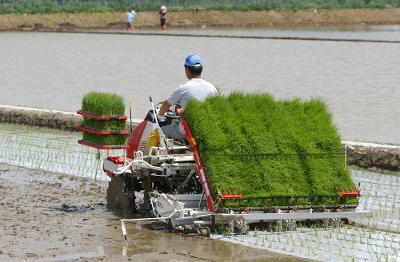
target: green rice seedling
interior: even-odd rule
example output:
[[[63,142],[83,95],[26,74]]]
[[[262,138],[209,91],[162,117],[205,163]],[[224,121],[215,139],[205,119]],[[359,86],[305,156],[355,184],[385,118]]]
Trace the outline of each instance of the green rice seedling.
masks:
[[[124,145],[126,142],[127,136],[123,135],[96,135],[87,133],[83,133],[83,140],[89,142],[99,145]]]
[[[286,126],[285,115],[283,108],[268,97],[256,97],[252,96],[249,100],[254,100],[254,104],[253,108],[249,107],[255,112],[258,112],[257,119],[264,119],[261,121],[253,121],[261,124],[255,133],[254,131],[253,139],[257,141],[254,144],[257,152],[263,152],[272,153],[271,157],[263,158],[259,161],[259,165],[263,172],[265,189],[269,189],[272,195],[287,191],[287,194],[300,196],[308,195],[308,187],[306,178],[303,174],[298,172],[301,168],[301,164],[297,155],[295,150],[290,143],[290,139],[292,135],[288,128],[286,133],[281,131],[286,127],[281,126],[280,123]],[[269,111],[260,110],[259,108],[264,108],[269,104]],[[268,144],[263,144],[262,140],[266,140]],[[280,170],[280,174],[276,176],[277,170]]]
[[[119,116],[124,115],[125,111],[125,105],[124,101],[122,97],[118,95],[100,92],[89,92],[83,97],[82,104],[82,110],[93,114],[111,116]]]
[[[116,120],[102,121],[98,121],[94,119],[92,119],[84,118],[82,125],[86,127],[98,130],[109,131],[121,131],[126,130],[126,121]]]
[[[296,120],[300,132],[297,137],[299,146],[299,152],[305,157],[304,161],[305,168],[308,172],[310,183],[313,185],[314,195],[335,195],[336,191],[329,187],[334,186],[343,190],[352,185],[348,171],[344,168],[344,155],[341,146],[339,137],[335,128],[332,124],[331,117],[327,112],[325,104],[318,100],[313,99],[304,103],[297,101],[290,103],[286,102],[293,114],[297,114]]]
[[[99,92],[90,92],[83,97],[82,102],[82,110],[86,112],[98,115],[113,116],[120,116],[124,115],[125,109],[125,105],[122,97],[114,94],[103,93]],[[90,119],[85,117],[82,124],[86,127],[101,131],[122,131],[126,129],[126,120],[112,120],[102,121],[94,119]],[[124,145],[127,137],[124,135],[112,134],[114,135],[101,135],[91,134],[84,132],[82,140],[100,145]]]
[[[320,204],[330,204],[336,201],[338,190],[348,190],[354,187],[347,168],[344,164],[344,155],[341,144],[340,138],[324,103],[316,99],[308,101],[295,100],[277,101],[267,94],[248,94],[234,93],[226,97],[222,96],[211,97],[202,102],[190,100],[184,113],[184,117],[197,141],[199,148],[208,176],[213,193],[216,195],[217,190],[239,193],[243,193],[245,199],[255,198],[249,202],[252,206],[279,205],[287,205],[287,199],[295,196],[295,204],[310,204],[316,201]],[[277,197],[277,201],[262,200],[263,197]],[[241,205],[239,200],[235,202],[227,202],[229,206]]]

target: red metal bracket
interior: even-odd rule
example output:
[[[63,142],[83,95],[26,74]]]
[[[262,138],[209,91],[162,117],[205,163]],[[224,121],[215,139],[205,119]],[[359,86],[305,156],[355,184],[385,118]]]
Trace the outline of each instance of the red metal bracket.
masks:
[[[355,187],[356,188],[352,187],[347,190],[349,191],[340,191],[342,190],[338,188],[336,189],[338,193],[341,198],[348,197],[359,197],[362,195],[360,194],[361,190],[359,188]]]
[[[218,197],[223,201],[229,199],[241,199],[243,198],[243,194],[242,193],[238,194],[235,193],[230,190],[224,190],[224,194],[221,193],[220,189],[217,189],[218,193]]]
[[[80,125],[78,125],[77,128],[79,130],[88,133],[98,135],[111,135],[115,134],[122,135],[128,135],[128,131],[115,131],[99,130],[92,128]]]
[[[241,194],[228,194],[226,195],[221,195],[218,197],[222,200],[231,199],[242,199],[243,197],[243,195]]]
[[[191,147],[192,153],[194,157],[196,165],[197,172],[201,182],[203,190],[205,194],[207,199],[207,203],[209,211],[214,212],[215,212],[215,209],[208,180],[207,177],[204,167],[204,166],[197,148],[197,144],[188,126],[181,113],[182,112],[178,112],[178,113],[180,117],[180,121],[185,132],[186,137]]]
[[[101,121],[116,120],[127,120],[127,116],[113,116],[99,115],[87,112],[82,110],[78,110],[77,113],[78,114],[90,119],[93,119]]]
[[[360,190],[358,190],[356,191],[340,192],[339,193],[341,197],[359,197],[360,195]]]
[[[125,158],[123,157],[125,156],[109,156],[111,157],[107,157],[106,160],[108,160],[114,163],[115,164],[123,164],[125,163]],[[128,158],[126,160],[128,161],[132,161],[132,159]]]

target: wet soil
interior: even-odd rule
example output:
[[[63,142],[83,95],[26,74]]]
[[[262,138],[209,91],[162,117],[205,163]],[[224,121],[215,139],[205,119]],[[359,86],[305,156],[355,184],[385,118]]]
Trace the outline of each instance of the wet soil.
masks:
[[[396,145],[383,145],[368,143],[359,143],[355,142],[347,144],[346,149],[347,157],[347,161],[349,165],[355,165],[362,168],[375,168],[397,172],[400,172],[400,146]]]
[[[121,238],[119,218],[105,208],[105,197],[107,182],[97,181],[94,185],[93,180],[34,169],[29,169],[0,163],[0,191],[3,195],[0,199],[0,261],[155,261],[295,261],[299,259],[261,250],[255,249],[202,237],[183,235],[163,230],[152,230],[139,225],[127,224],[128,233],[135,245],[130,244]]]

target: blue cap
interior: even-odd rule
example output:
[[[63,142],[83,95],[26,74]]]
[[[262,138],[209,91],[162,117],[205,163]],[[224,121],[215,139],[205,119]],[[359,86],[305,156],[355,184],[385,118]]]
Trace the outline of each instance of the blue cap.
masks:
[[[199,55],[195,54],[191,54],[186,57],[184,65],[190,67],[201,67],[202,65],[202,59]]]

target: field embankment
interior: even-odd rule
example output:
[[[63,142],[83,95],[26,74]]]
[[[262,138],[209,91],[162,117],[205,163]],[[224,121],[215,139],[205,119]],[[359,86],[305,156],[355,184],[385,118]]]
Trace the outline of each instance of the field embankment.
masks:
[[[377,1],[365,0],[295,0],[250,0],[246,1],[228,0],[178,0],[170,1],[148,0],[131,0],[127,1],[115,0],[93,0],[87,1],[65,0],[62,1],[58,0],[2,0],[0,3],[0,14],[13,13],[33,13],[38,14],[67,12],[67,13],[90,12],[125,11],[132,9],[143,11],[158,11],[161,5],[167,4],[169,11],[220,10],[222,11],[235,10],[243,11],[258,10],[289,10],[338,9],[343,9],[356,8],[360,9],[367,8],[396,8],[400,7],[400,2],[397,0],[381,0]]]
[[[169,13],[167,21],[170,27],[190,27],[205,26],[228,27],[264,27],[287,26],[326,26],[349,25],[378,24],[400,24],[400,9],[334,9],[332,10],[314,10],[292,11],[178,11]],[[63,13],[41,14],[10,14],[0,15],[0,30],[17,31],[78,31],[81,29],[108,29],[112,30],[125,29],[125,19],[126,14],[123,12],[102,12],[100,13]],[[157,12],[139,12],[135,23],[138,28],[149,28],[158,26],[159,20]]]

